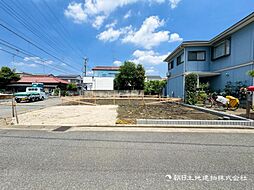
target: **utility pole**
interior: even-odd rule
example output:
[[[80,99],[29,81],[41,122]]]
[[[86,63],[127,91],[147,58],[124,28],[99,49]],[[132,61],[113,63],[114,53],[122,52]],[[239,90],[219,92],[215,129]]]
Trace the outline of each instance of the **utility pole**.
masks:
[[[86,77],[87,70],[88,58],[86,57],[82,59],[84,59],[84,67],[83,76]]]
[[[83,71],[82,75],[83,75],[83,80],[81,94],[84,95],[84,89],[87,89],[87,87],[88,86],[84,85],[84,79],[85,81],[84,77],[88,76],[87,75],[87,70],[88,58],[86,57],[83,58],[84,62]]]

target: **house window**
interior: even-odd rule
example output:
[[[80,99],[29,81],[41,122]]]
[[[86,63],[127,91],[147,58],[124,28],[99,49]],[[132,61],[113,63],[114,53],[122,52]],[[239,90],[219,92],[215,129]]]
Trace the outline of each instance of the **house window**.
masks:
[[[230,55],[231,47],[230,39],[226,39],[228,40],[225,40],[218,44],[212,47],[212,58],[213,60],[226,56]]]
[[[172,61],[168,63],[168,70],[170,70],[174,68],[174,61],[172,59]]]
[[[205,61],[206,57],[206,52],[204,51],[189,51],[188,54],[188,61]]]
[[[183,63],[184,61],[184,54],[182,53],[181,55],[177,57],[177,65],[179,65]]]

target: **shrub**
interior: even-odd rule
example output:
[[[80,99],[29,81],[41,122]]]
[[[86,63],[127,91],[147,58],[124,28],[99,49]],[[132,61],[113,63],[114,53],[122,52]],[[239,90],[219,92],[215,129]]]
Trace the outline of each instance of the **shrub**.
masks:
[[[198,78],[197,74],[191,73],[192,74],[188,74],[185,78],[185,103],[193,105],[197,103],[197,76]]]

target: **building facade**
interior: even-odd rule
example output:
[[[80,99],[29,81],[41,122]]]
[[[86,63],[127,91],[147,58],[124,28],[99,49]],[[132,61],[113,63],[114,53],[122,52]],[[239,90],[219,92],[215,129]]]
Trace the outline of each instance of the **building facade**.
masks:
[[[57,88],[65,89],[66,87],[69,83],[66,81],[58,78],[53,75],[34,75],[28,74],[30,75],[23,75],[20,80],[12,83],[7,86],[8,90],[10,90],[16,92],[21,92],[25,91],[27,87],[31,87],[32,85],[32,83],[43,83],[44,85],[45,92],[49,93],[50,94]]]
[[[164,61],[168,63],[167,82],[167,96],[184,98],[185,94],[185,76],[191,73],[197,73],[199,82],[209,82],[211,89],[215,91],[223,91],[226,85],[230,82],[233,84],[240,83],[247,86],[253,83],[252,77],[248,76],[247,72],[254,69],[254,13],[251,14],[232,26],[209,41],[185,41],[172,52]]]
[[[112,66],[97,66],[92,69],[93,73],[93,76],[96,77],[111,77],[115,78],[115,77],[119,72],[120,67]]]
[[[146,75],[145,82],[152,81],[159,81],[164,79],[160,76],[158,75]]]
[[[82,82],[82,77],[79,75],[58,75],[57,77],[70,83],[75,83],[73,84],[80,85]]]
[[[87,90],[114,90],[114,81],[115,77],[119,72],[120,67],[104,66],[97,66],[92,69],[93,73],[93,76],[83,78],[83,82],[86,89]]]

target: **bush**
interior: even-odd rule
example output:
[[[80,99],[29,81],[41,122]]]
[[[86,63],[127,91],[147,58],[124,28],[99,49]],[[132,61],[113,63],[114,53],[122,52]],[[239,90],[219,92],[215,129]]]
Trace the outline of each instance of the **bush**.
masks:
[[[161,95],[162,93],[163,88],[166,86],[166,81],[162,80],[163,81],[149,81],[145,82],[145,86],[144,91],[146,95]]]
[[[189,104],[194,105],[197,103],[197,78],[198,76],[196,74],[192,73],[190,74],[188,74],[185,78],[185,103]]]
[[[204,91],[198,91],[197,94],[197,102],[202,104],[208,97],[207,93]]]
[[[254,77],[254,70],[252,70],[248,72],[248,75],[252,77]]]

